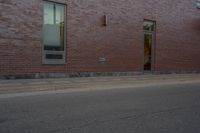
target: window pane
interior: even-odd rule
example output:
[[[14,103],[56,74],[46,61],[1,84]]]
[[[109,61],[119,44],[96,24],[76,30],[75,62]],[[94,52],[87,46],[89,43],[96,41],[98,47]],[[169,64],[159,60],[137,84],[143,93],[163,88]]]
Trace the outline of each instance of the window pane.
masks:
[[[64,22],[64,6],[60,5],[56,5],[56,24],[59,24]]]
[[[59,5],[52,3],[45,2],[44,5],[44,36],[44,50],[55,51],[64,51],[64,9],[65,11],[64,6],[60,5]]]
[[[52,4],[46,3],[45,1],[44,8],[44,24],[54,24],[54,11],[53,8],[54,10],[54,5]]]
[[[149,31],[154,31],[154,22],[148,21],[144,21],[143,28],[144,30]]]
[[[46,54],[46,59],[63,59],[63,55],[61,54]]]
[[[56,24],[58,24],[60,29],[60,41],[62,49],[64,49],[64,33],[65,35],[64,28],[64,24],[65,26],[64,20],[65,16],[64,18],[64,13],[65,9],[63,5],[56,5],[56,18],[55,16],[56,20]]]

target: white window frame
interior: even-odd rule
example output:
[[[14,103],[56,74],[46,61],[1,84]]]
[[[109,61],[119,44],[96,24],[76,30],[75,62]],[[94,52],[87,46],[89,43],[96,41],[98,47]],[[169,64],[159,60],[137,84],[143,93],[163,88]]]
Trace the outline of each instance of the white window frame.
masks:
[[[42,63],[45,64],[66,64],[66,28],[67,30],[66,26],[67,28],[66,22],[67,18],[66,15],[67,5],[65,4],[55,2],[47,0],[43,0],[43,35],[42,39],[43,37],[42,41],[43,39],[42,44]],[[60,5],[64,6],[64,50],[62,51],[57,51],[45,50],[44,47],[44,3],[46,2],[52,4]],[[60,55],[64,58],[60,59],[46,59],[46,55],[49,55],[47,54]]]

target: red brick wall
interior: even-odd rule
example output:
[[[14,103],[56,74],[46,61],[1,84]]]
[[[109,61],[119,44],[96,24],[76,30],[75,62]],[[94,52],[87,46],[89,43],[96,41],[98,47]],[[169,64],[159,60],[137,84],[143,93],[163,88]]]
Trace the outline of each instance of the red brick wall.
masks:
[[[43,12],[42,0],[0,0],[0,74],[13,74],[63,72],[112,72],[142,71],[143,67],[142,63],[143,57],[143,19],[148,19],[155,20],[157,25],[156,36],[156,44],[155,55],[156,53],[155,67],[156,71],[175,71],[180,70],[185,71],[200,70],[200,11],[195,8],[195,0],[164,0],[166,1],[156,0],[149,1],[143,0],[87,0],[51,0],[67,4],[67,61],[66,65],[42,65],[42,30]],[[103,15],[107,15],[108,19],[108,27],[102,26],[102,22]],[[99,64],[99,57],[106,57],[107,61],[106,64]]]
[[[169,70],[184,70],[188,71],[195,70],[200,70],[200,10],[197,10],[195,4],[196,0],[184,0],[180,1],[180,0],[175,1],[171,0],[167,0],[169,1],[160,1],[160,7],[162,3],[165,6],[157,11],[156,15],[157,23],[157,39],[156,50],[157,56],[156,65],[156,69],[160,71]]]

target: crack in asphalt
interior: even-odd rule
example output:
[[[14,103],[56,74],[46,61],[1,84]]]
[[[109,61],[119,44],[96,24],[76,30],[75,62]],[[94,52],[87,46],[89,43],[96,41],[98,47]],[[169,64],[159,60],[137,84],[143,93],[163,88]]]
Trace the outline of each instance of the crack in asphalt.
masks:
[[[91,122],[89,122],[85,124],[75,127],[71,127],[67,128],[68,131],[82,128],[88,127],[92,125],[96,125],[103,124],[116,121],[130,119],[136,119],[146,116],[150,116],[159,114],[163,113],[167,113],[175,111],[179,111],[193,108],[199,108],[200,106],[200,105],[192,105],[194,106],[186,107],[180,107],[174,108],[163,110],[151,112],[144,113],[136,115],[130,115],[121,117],[113,118],[115,119],[101,120],[102,121],[98,120],[94,120]]]

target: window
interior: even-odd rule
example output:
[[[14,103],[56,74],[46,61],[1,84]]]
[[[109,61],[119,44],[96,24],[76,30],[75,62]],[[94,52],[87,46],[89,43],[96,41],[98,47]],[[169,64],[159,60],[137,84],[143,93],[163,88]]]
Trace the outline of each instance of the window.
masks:
[[[150,20],[146,21],[146,19],[143,24],[143,28],[146,32],[147,31],[153,32],[155,29],[155,25],[153,21],[148,21]]]
[[[200,0],[197,0],[197,8],[200,9]]]
[[[65,62],[65,20],[65,5],[55,3],[46,1],[44,1],[44,5],[43,30],[43,63],[46,64],[64,64]]]

